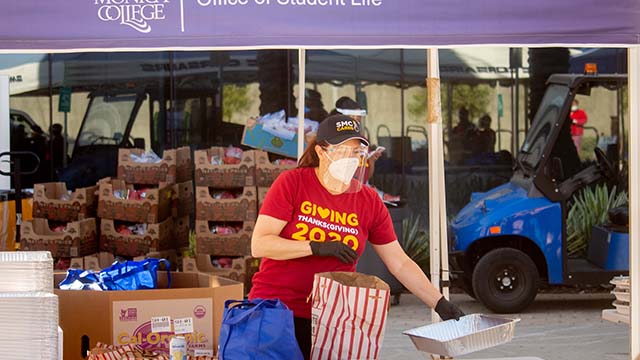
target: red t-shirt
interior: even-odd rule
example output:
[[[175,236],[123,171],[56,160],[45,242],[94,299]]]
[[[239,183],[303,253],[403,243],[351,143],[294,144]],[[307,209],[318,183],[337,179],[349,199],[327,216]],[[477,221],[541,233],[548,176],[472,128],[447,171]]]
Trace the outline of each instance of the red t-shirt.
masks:
[[[305,241],[311,239],[318,241],[331,241],[339,239],[356,250],[359,256],[363,253],[366,241],[380,245],[389,243],[397,240],[389,213],[379,197],[371,188],[364,186],[360,192],[336,195],[330,194],[321,184],[315,173],[315,168],[299,168],[284,172],[278,177],[268,192],[260,210],[260,215],[267,215],[287,222],[279,236],[292,241]],[[249,298],[279,298],[291,309],[297,317],[311,318],[311,303],[306,301],[312,290],[315,273],[334,271],[355,271],[355,264],[344,264],[335,257],[308,256],[308,257],[286,260],[262,259],[259,271],[253,277],[253,283]]]
[[[580,109],[577,110],[570,113],[570,118],[572,119],[571,132],[571,136],[579,136],[583,135],[584,131],[583,125],[587,123],[587,117],[586,112]]]

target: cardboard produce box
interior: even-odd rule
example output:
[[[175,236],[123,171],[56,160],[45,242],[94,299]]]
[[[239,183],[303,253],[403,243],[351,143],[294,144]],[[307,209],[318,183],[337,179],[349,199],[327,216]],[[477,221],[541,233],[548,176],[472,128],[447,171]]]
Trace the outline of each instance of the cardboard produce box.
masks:
[[[173,217],[181,217],[188,216],[194,213],[194,207],[195,203],[194,198],[194,187],[192,181],[182,182],[184,183],[173,184],[173,195],[172,204],[171,208]]]
[[[174,231],[174,239],[175,247],[179,249],[189,247],[189,234],[191,230],[191,219],[188,215],[184,217],[176,218],[174,216],[174,223],[173,227]]]
[[[95,272],[99,272],[99,271],[112,265],[115,260],[113,254],[106,252],[102,252],[82,257],[76,257],[71,259],[69,268],[73,268],[87,270],[92,270]]]
[[[171,250],[157,251],[148,253],[144,255],[134,257],[133,260],[136,261],[140,261],[148,258],[163,259],[168,260],[170,264],[170,270],[175,271],[181,268],[179,265],[180,261],[178,252],[174,249],[169,249]]]
[[[99,196],[98,209],[97,213],[100,218],[152,224],[161,222],[171,215],[171,209],[173,186],[165,184],[160,188],[147,190],[145,199],[139,200],[120,199],[114,196],[114,191],[125,191],[134,189],[133,185],[127,184],[125,181],[117,179],[104,179],[99,181]]]
[[[217,156],[222,160],[224,157],[225,147],[213,147],[206,150],[199,150],[194,152],[195,164],[195,180],[196,186],[206,186],[221,189],[227,189],[251,186],[255,186],[255,151],[243,151],[241,163],[234,165],[211,165],[211,156]]]
[[[130,234],[132,235],[117,233],[113,220],[107,219],[102,219],[101,223],[100,250],[110,252],[118,256],[127,256],[134,257],[143,255],[152,252],[171,249],[174,247],[173,240],[173,221],[170,217],[161,223],[155,224],[147,224],[146,234],[142,235]]]
[[[98,243],[95,218],[91,218],[67,223],[65,232],[55,232],[51,230],[47,219],[38,218],[30,221],[23,222],[20,229],[21,246],[21,250],[28,251],[50,251],[52,256],[56,258],[63,257],[67,258],[76,257],[92,254],[97,251]]]
[[[245,293],[248,293],[251,287],[252,279],[253,275],[259,270],[260,259],[249,256],[241,257],[233,259],[232,264],[230,268],[218,268],[212,265],[210,256],[208,255],[197,254],[194,258],[183,258],[183,272],[195,272],[206,273],[227,278],[244,284]]]
[[[251,254],[251,237],[256,222],[251,221],[245,221],[242,225],[242,230],[235,234],[221,235],[223,234],[213,234],[210,230],[208,221],[204,221],[196,220],[196,253],[219,256],[246,256]]]
[[[275,165],[269,161],[269,154],[264,151],[256,151],[256,186],[261,187],[267,187],[271,186],[277,177],[284,171],[296,168],[297,165]]]
[[[177,149],[164,150],[163,154],[162,161],[158,163],[139,163],[132,160],[131,154],[142,155],[145,151],[141,149],[119,149],[118,158],[118,165],[117,176],[128,183],[137,184],[157,185],[163,182],[172,183],[181,183],[192,179],[193,168],[193,164],[191,160],[191,152],[189,147],[182,147]]]
[[[258,213],[260,209],[264,200],[269,189],[269,187],[259,187],[257,191],[258,195]]]
[[[65,182],[51,182],[51,183],[34,184],[33,207],[33,217],[61,221],[75,221],[95,217],[98,197],[97,194],[98,187],[94,186],[77,189],[69,195],[69,200],[60,200],[60,196],[68,194]]]
[[[209,191],[209,187],[202,187],[198,186],[196,189],[196,219],[208,221],[255,221],[257,218],[257,196],[255,187],[245,187],[241,196],[235,199],[213,199]]]
[[[116,345],[132,344],[142,349],[160,351],[168,355],[169,341],[174,335],[173,322],[177,319],[191,319],[193,326],[192,332],[184,334],[188,342],[189,349],[210,349],[216,352],[225,300],[239,300],[243,298],[243,285],[231,280],[207,274],[193,273],[171,273],[171,288],[167,289],[167,274],[163,271],[158,271],[158,289],[134,291],[71,291],[53,290],[59,298],[59,322],[64,334],[64,360],[78,360],[99,342]],[[65,274],[56,274],[54,280],[56,284],[64,279]],[[156,321],[152,326],[152,318],[167,317],[162,321]]]

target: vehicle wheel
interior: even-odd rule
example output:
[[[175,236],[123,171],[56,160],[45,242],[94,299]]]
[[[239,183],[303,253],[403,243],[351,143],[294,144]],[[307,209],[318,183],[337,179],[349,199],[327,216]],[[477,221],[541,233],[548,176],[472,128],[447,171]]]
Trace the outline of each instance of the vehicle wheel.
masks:
[[[474,269],[472,281],[474,292],[481,303],[491,310],[497,313],[516,313],[522,311],[534,300],[537,293],[539,276],[535,263],[524,252],[511,248],[499,248],[491,251],[481,258]]]

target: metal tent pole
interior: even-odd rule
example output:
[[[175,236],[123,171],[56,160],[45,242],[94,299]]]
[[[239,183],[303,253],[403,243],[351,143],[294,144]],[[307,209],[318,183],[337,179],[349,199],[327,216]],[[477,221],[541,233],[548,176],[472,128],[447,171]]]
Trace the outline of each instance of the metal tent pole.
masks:
[[[630,317],[630,358],[635,360],[640,359],[640,280],[640,226],[638,218],[640,214],[640,172],[640,141],[629,141],[629,192],[630,212],[629,265],[631,286]],[[628,99],[630,119],[629,139],[640,139],[640,104],[638,100],[640,96],[640,47],[634,46],[629,48],[629,80],[629,101]]]
[[[305,135],[304,131],[305,107],[305,94],[306,72],[306,61],[305,63],[306,55],[306,50],[300,47],[298,50],[298,83],[299,87],[298,102],[298,129],[297,158],[299,161],[304,151]]]

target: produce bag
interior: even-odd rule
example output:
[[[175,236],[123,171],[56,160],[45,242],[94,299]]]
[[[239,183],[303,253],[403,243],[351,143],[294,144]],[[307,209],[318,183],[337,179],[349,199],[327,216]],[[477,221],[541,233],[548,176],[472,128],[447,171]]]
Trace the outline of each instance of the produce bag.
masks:
[[[384,335],[385,324],[388,311],[390,291],[389,285],[377,277],[353,272],[328,272],[315,274],[312,295],[312,360],[329,359],[377,359]]]
[[[294,327],[293,312],[283,303],[277,299],[269,300],[255,299],[240,301],[230,300],[226,301],[220,334],[218,356],[219,360],[276,360],[280,359],[295,360],[302,360],[303,356],[296,340]]]

